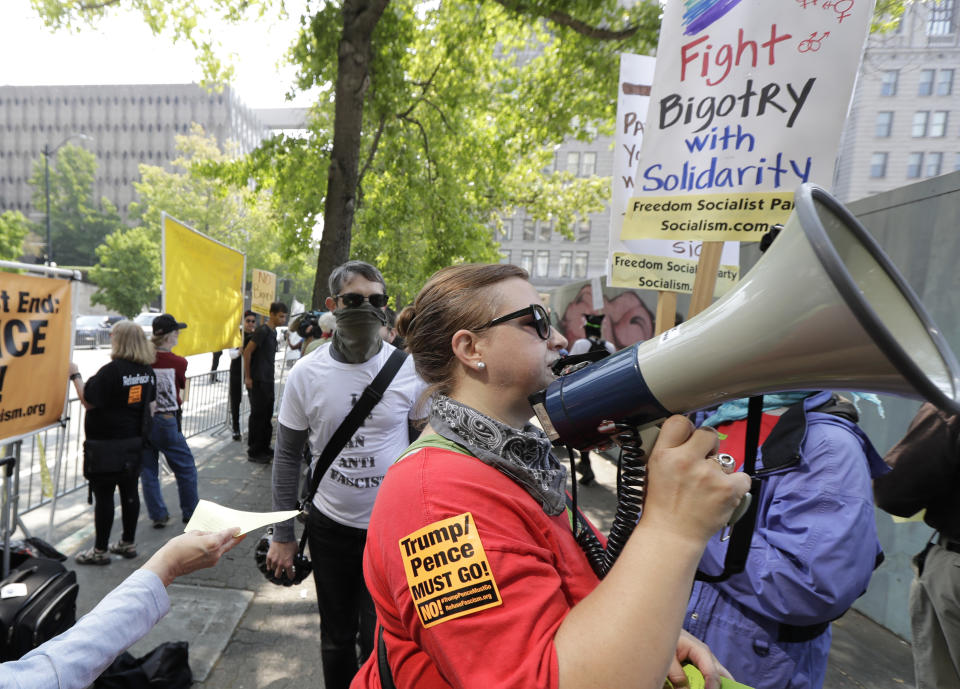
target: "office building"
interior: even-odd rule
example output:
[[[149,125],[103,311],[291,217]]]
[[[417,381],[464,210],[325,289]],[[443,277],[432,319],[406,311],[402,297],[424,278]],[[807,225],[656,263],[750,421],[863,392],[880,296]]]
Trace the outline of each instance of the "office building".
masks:
[[[960,169],[960,75],[960,38],[956,0],[910,4],[895,32],[870,35],[857,82],[851,112],[845,129],[834,182],[835,195],[842,201],[847,202]]]
[[[221,145],[228,140],[236,142],[240,153],[250,151],[262,140],[265,130],[255,113],[244,105],[228,85],[219,92],[211,92],[195,84],[167,85],[15,86],[0,86],[0,211],[17,210],[35,219],[42,216],[44,209],[33,206],[34,189],[28,184],[35,165],[42,160],[44,147],[52,151],[68,140],[96,154],[98,164],[94,193],[95,199],[108,198],[124,217],[135,194],[133,182],[139,180],[139,164],[166,166],[176,157],[175,136],[188,133],[193,123],[199,123],[206,133],[215,135]],[[51,153],[50,166],[55,165],[55,153]]]

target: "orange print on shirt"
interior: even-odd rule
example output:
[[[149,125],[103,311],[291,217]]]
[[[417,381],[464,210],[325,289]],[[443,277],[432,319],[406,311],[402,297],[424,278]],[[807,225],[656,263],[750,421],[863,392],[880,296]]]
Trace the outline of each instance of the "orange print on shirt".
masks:
[[[129,388],[127,404],[134,404],[140,402],[142,399],[142,385],[136,385]]]

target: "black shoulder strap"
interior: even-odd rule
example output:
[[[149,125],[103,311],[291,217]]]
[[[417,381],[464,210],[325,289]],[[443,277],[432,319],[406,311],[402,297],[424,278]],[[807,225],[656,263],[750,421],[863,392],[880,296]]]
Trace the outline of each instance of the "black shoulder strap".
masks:
[[[380,681],[382,689],[396,689],[391,670],[387,661],[387,656],[385,643],[383,637],[383,627],[378,624],[377,652]]]
[[[749,397],[743,471],[751,477],[751,486],[752,500],[747,510],[733,527],[724,563],[723,571],[718,574],[708,574],[698,570],[695,576],[697,580],[713,583],[724,581],[733,574],[738,574],[744,571],[756,522],[761,484],[761,480],[756,477],[756,464],[761,426],[763,395]]]
[[[323,476],[350,438],[380,400],[408,354],[396,348],[388,360],[373,380],[365,389],[360,398],[331,437],[319,458],[312,474],[309,494],[301,504],[304,509],[311,503]],[[306,528],[299,548],[302,552],[305,546]]]

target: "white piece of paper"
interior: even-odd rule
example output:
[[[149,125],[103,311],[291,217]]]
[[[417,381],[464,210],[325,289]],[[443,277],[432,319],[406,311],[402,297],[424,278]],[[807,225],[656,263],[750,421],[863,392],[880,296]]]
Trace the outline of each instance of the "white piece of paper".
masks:
[[[28,591],[26,583],[16,582],[17,583],[12,583],[5,586],[0,589],[0,599],[5,600],[11,598],[23,597],[27,595]]]
[[[295,510],[268,512],[253,512],[236,510],[222,506],[207,500],[200,500],[184,531],[196,530],[214,532],[229,528],[239,527],[241,535],[262,527],[286,520],[296,516],[299,512]]]

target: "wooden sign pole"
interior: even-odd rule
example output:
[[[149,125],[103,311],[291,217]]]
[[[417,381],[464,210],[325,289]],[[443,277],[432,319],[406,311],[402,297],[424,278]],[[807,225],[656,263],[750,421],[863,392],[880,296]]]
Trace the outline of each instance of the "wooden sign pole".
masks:
[[[655,336],[660,334],[671,328],[675,325],[677,310],[677,292],[659,291],[655,319]]]
[[[723,246],[723,242],[702,242],[701,249],[694,286],[687,318],[692,318],[705,309],[712,303]]]

